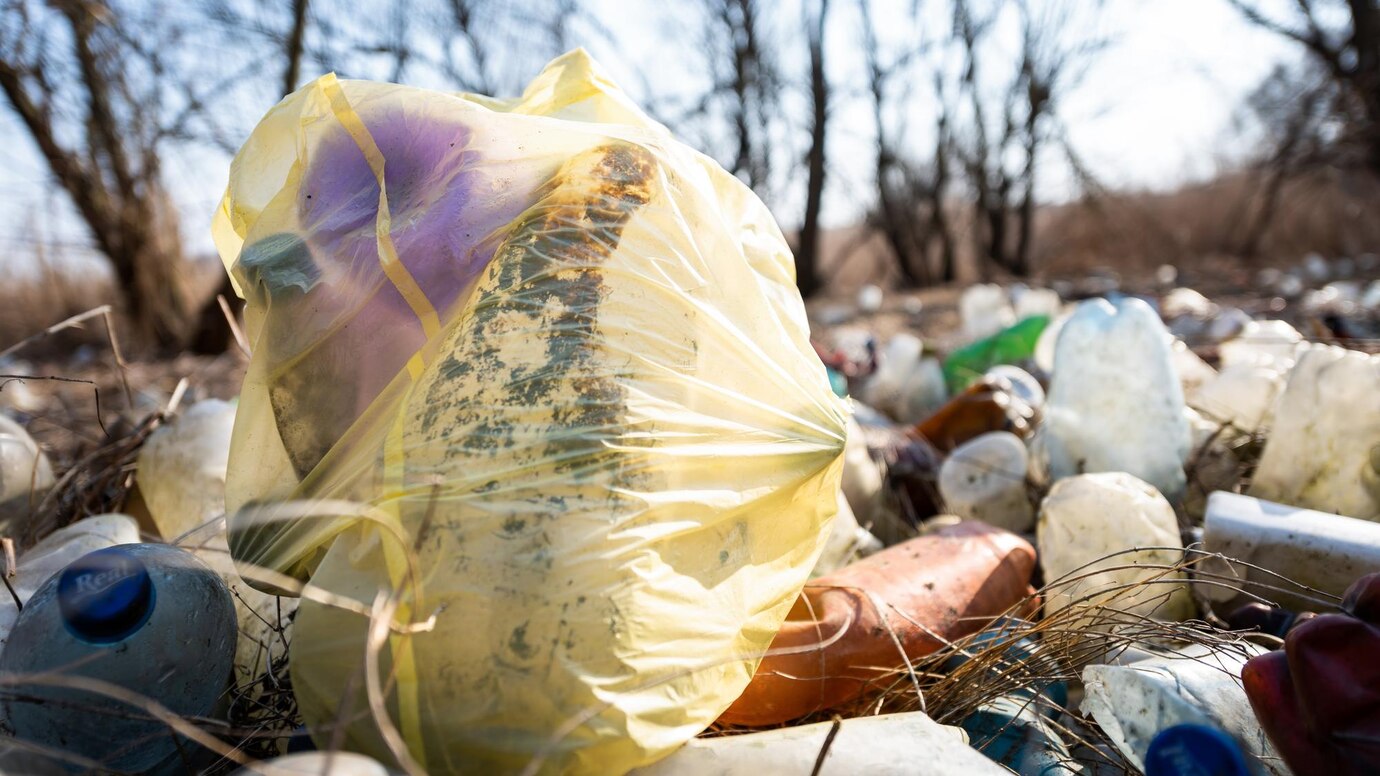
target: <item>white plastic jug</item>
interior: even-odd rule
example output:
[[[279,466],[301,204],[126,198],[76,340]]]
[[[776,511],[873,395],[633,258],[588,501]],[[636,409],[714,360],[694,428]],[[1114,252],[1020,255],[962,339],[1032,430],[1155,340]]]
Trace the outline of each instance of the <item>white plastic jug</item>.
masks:
[[[1380,520],[1380,476],[1376,476],[1380,444],[1380,355],[1370,355],[1333,346],[1308,346],[1291,372],[1275,413],[1274,425],[1248,493],[1261,498],[1368,520]]]
[[[1170,351],[1170,338],[1158,316],[1145,302],[1128,297],[1113,304],[1101,299],[1082,302],[1058,336],[1052,380],[1036,452],[1044,459],[1051,480],[1089,472],[1122,471],[1144,480],[1172,500],[1181,497],[1185,484],[1183,465],[1189,453],[1190,433],[1184,414],[1183,394]]]

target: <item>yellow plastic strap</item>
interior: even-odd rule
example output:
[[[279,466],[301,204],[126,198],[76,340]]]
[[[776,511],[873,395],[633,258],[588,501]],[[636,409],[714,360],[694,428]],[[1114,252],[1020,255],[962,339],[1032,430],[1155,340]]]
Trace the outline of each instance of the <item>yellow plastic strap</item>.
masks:
[[[428,342],[440,334],[439,318],[432,304],[398,256],[391,237],[391,218],[387,198],[384,158],[371,135],[348,101],[336,78],[328,75],[320,81],[337,119],[359,147],[377,180],[380,192],[375,230],[381,268],[417,317]],[[397,680],[399,724],[403,737],[409,741],[422,741],[415,655],[408,634],[393,634],[390,638],[394,674]],[[403,492],[404,464],[402,433],[406,402],[402,402],[384,444],[384,477],[386,491],[379,507],[400,523],[398,498]],[[409,603],[404,597],[395,615],[399,621],[408,622],[421,603],[419,569],[409,569],[406,549],[384,541],[382,548],[391,581],[396,587],[409,577],[415,600]],[[407,362],[408,377],[415,383],[425,369],[425,357],[419,350]],[[425,749],[413,746],[411,754],[425,770]]]
[[[335,77],[329,74],[321,79],[321,85],[329,100],[336,118],[351,136],[364,155],[377,181],[380,190],[376,234],[378,252],[381,266],[389,280],[397,289],[419,320],[428,341],[440,332],[439,318],[433,306],[404,264],[399,259],[391,237],[391,218],[387,198],[384,157],[362,121],[353,109]]]

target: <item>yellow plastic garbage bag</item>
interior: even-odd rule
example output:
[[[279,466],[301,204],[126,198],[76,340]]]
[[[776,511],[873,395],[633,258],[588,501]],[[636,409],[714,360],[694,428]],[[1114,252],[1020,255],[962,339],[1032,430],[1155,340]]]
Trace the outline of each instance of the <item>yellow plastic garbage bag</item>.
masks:
[[[290,651],[293,692],[319,746],[334,743],[426,772],[620,773],[660,757],[707,727],[743,690],[825,544],[836,507],[846,415],[812,349],[787,245],[766,208],[743,184],[646,117],[578,50],[551,63],[518,100],[508,101],[324,77],[288,97],[265,117],[237,156],[214,229],[221,254],[244,298],[253,354],[241,396],[228,479],[231,549],[245,577],[275,589],[306,581]]]

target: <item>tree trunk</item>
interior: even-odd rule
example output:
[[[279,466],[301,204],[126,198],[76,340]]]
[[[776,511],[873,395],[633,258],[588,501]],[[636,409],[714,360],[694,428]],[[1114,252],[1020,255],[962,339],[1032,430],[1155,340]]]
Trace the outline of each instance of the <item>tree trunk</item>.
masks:
[[[820,0],[817,15],[809,24],[810,85],[812,105],[811,144],[807,155],[808,174],[805,212],[795,257],[797,284],[802,295],[807,297],[819,291],[819,243],[820,225],[819,220],[826,177],[826,133],[828,113],[828,84],[824,66],[823,39],[828,0]]]

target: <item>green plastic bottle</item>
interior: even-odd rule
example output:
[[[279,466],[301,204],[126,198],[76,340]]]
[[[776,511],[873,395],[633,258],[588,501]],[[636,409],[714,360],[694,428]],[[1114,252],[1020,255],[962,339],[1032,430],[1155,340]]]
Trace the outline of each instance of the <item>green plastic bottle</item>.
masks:
[[[1050,322],[1050,317],[1045,315],[1034,315],[1026,318],[992,336],[982,339],[950,353],[943,365],[945,380],[951,394],[957,394],[982,376],[991,367],[1001,364],[1013,364],[1032,358],[1039,338]]]

